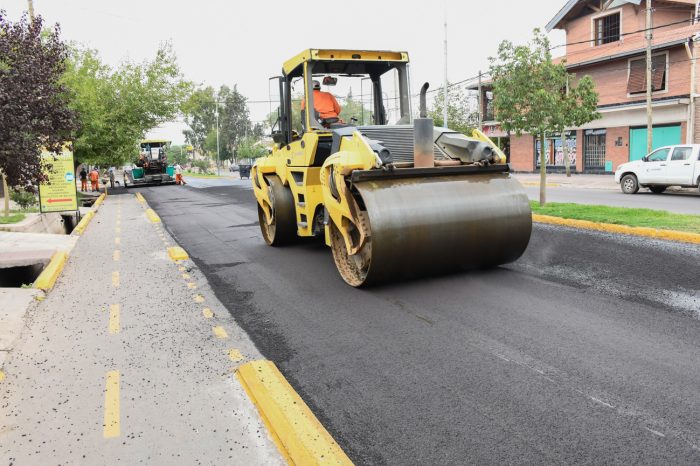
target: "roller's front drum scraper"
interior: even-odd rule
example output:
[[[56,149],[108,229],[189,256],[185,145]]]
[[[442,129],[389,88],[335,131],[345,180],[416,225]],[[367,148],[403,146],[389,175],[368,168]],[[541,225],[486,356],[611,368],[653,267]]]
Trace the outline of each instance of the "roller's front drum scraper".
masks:
[[[331,239],[335,262],[344,280],[355,287],[417,276],[460,270],[496,266],[514,261],[522,255],[528,245],[532,226],[531,213],[527,197],[520,184],[506,173],[476,175],[454,175],[419,178],[376,180],[359,182],[354,185],[366,209],[371,234],[359,254],[348,255],[344,243],[336,231]]]

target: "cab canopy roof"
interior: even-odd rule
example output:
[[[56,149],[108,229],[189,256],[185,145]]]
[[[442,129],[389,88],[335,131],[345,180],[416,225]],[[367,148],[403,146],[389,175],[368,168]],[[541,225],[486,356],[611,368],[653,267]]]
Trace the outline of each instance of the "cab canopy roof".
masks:
[[[283,74],[289,75],[306,62],[319,62],[314,67],[314,73],[329,73],[360,74],[367,73],[378,63],[407,63],[409,60],[407,52],[393,51],[385,51],[322,49],[307,49],[285,62],[283,66]]]
[[[167,145],[171,143],[171,141],[162,139],[149,139],[145,140],[142,140],[140,144],[142,145],[146,145],[147,144],[152,146],[156,145]]]

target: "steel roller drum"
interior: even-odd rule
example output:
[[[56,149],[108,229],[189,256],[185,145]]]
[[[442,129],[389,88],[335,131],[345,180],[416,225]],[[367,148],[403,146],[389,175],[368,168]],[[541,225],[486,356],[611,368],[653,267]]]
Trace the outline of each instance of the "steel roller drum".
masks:
[[[340,272],[349,284],[358,286],[422,275],[441,273],[449,271],[497,266],[514,261],[522,255],[528,245],[532,228],[531,210],[528,199],[521,185],[507,173],[477,174],[366,181],[355,183],[368,212],[371,239],[364,254],[371,258],[363,273],[349,281],[336,260]]]

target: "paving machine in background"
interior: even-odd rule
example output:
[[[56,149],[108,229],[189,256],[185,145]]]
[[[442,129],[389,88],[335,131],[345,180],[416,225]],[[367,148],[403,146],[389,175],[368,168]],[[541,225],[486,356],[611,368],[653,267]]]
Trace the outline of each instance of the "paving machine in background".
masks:
[[[131,166],[124,169],[124,183],[125,187],[132,185],[175,183],[174,167],[168,164],[166,151],[172,142],[165,140],[145,140],[140,143],[140,149],[138,158]]]
[[[404,52],[331,50],[309,49],[284,63],[282,75],[273,79],[280,95],[279,119],[273,130],[274,147],[270,155],[257,160],[252,169],[251,178],[258,206],[260,228],[265,241],[272,246],[284,245],[297,237],[322,236],[331,249],[337,270],[345,281],[354,287],[449,271],[498,266],[521,257],[529,242],[532,226],[530,205],[523,188],[510,174],[505,154],[487,137],[476,129],[469,136],[444,128],[436,128],[426,114],[427,82],[420,92],[420,119],[412,117],[408,70],[408,54]],[[303,91],[304,109],[313,109],[321,78],[325,86],[356,78],[363,86],[369,80],[371,107],[366,115],[363,94],[361,114],[347,119],[360,125],[348,125],[338,117],[322,118],[318,111],[301,112],[302,128],[294,128],[293,101],[300,85]],[[386,83],[394,84],[393,99],[389,97],[392,93],[381,87]]]

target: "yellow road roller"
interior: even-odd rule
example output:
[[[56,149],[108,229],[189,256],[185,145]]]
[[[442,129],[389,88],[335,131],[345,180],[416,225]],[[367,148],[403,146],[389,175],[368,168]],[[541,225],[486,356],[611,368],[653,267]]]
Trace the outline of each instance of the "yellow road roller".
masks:
[[[384,51],[308,49],[284,63],[281,75],[269,80],[280,101],[272,135],[274,146],[269,156],[257,160],[250,173],[258,208],[260,229],[265,242],[272,246],[286,245],[298,237],[322,237],[331,250],[338,271],[345,282],[355,287],[457,270],[492,267],[514,261],[522,255],[528,245],[532,229],[531,210],[523,187],[510,174],[504,153],[478,129],[467,135],[434,125],[426,113],[427,82],[420,91],[419,117],[413,117],[407,52]]]

